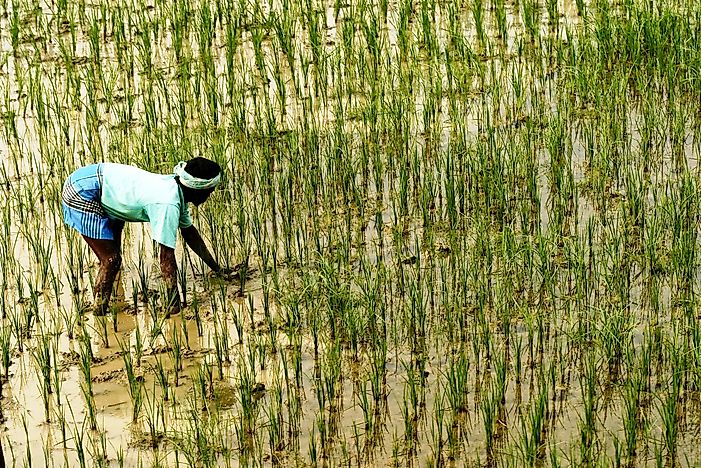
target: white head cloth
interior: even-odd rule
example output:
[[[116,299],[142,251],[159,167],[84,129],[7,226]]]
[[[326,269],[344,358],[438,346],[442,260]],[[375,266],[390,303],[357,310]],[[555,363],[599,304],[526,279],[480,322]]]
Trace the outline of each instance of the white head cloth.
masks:
[[[216,188],[215,187],[220,183],[221,173],[211,179],[204,179],[196,177],[190,174],[185,170],[186,162],[181,161],[174,167],[173,171],[176,176],[178,176],[183,186],[193,189],[203,190]]]

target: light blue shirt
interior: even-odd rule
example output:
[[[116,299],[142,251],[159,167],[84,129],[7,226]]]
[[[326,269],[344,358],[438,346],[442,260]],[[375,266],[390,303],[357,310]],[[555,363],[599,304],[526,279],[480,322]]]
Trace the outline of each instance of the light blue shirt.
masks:
[[[174,174],[168,175],[154,174],[133,166],[113,163],[102,163],[103,176],[101,202],[110,218],[131,222],[149,222],[151,227],[151,234],[154,241],[171,248],[175,248],[178,228],[185,228],[192,225],[191,216],[181,190],[174,178]]]

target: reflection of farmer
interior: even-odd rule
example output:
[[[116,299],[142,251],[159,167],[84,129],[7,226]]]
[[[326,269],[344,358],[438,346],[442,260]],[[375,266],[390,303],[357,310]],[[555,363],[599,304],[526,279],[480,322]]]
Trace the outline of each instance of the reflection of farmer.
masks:
[[[180,163],[174,167],[174,174],[166,175],[154,174],[132,166],[112,163],[93,164],[79,169],[72,173],[64,185],[62,196],[64,221],[80,233],[98,257],[100,264],[99,273],[95,286],[95,314],[103,316],[107,312],[115,278],[121,266],[121,234],[125,221],[136,222],[149,222],[153,239],[160,244],[160,266],[167,288],[169,312],[177,313],[180,309],[175,252],[177,232],[179,227],[187,245],[216,273],[226,273],[212,256],[192,222],[187,203],[191,201],[196,207],[206,200],[220,181],[220,167],[216,162],[199,157]]]

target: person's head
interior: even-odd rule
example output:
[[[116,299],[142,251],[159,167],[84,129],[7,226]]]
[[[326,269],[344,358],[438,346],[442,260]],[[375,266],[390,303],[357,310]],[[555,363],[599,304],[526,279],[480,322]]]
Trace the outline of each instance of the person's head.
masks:
[[[217,162],[201,157],[196,157],[184,163],[182,162],[175,167],[174,171],[176,179],[182,188],[184,197],[186,202],[190,202],[197,206],[203,203],[213,191],[218,184],[221,173],[221,168]]]

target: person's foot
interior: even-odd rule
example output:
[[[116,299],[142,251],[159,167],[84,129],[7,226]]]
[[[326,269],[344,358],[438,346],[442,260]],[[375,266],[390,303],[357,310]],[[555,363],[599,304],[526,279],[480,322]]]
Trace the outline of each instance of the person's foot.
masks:
[[[115,313],[126,312],[124,313],[129,313],[132,307],[132,304],[128,302],[124,301],[121,301],[113,300],[110,305],[111,309],[115,311]]]
[[[181,306],[172,306],[166,310],[165,318],[167,319],[174,315],[177,315],[181,313]]]
[[[93,313],[94,316],[104,316],[108,315],[109,311],[109,306],[108,304],[100,303],[94,303],[90,308],[89,310]]]

